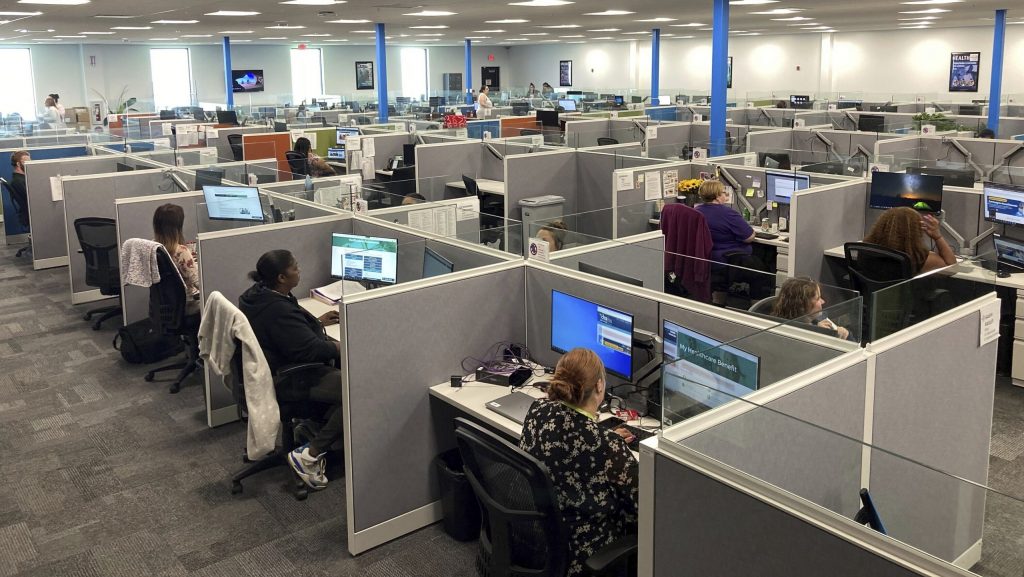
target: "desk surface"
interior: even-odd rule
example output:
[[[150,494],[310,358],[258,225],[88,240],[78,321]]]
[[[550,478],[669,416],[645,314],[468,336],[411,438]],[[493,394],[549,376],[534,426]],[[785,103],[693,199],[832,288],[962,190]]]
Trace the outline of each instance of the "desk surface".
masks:
[[[384,169],[378,169],[375,171],[378,175],[390,177],[393,176],[393,171]]]
[[[782,247],[789,247],[789,237],[788,233],[783,233],[775,232],[780,236],[776,239],[763,239],[755,237],[752,243]],[[660,219],[652,218],[648,221],[651,225],[660,226]],[[759,232],[759,229],[755,228],[755,232]],[[840,247],[840,252],[842,252],[842,247]],[[841,253],[840,256],[844,256]]]
[[[500,195],[505,195],[505,183],[501,181],[497,181],[488,179],[476,179],[476,182],[480,191],[484,193]],[[456,188],[464,190],[466,189],[464,182],[460,181],[454,181],[445,183],[446,187]]]
[[[338,306],[332,306],[312,298],[304,298],[298,300],[299,305],[314,316],[318,317],[332,310],[337,310]],[[336,323],[335,324],[325,327],[325,331],[328,337],[336,341],[340,341],[340,324]]]
[[[950,274],[962,279],[986,283],[1020,290],[1024,290],[1024,274],[1014,274],[1004,278],[997,277],[995,273],[970,261],[962,260],[958,256],[958,263],[933,272],[937,274]],[[840,245],[824,251],[825,256],[845,260],[844,246]]]

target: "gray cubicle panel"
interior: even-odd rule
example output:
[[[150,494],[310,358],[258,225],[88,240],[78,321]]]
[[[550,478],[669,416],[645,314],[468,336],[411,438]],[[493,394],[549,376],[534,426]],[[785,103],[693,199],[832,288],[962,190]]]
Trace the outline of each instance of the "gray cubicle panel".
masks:
[[[251,160],[235,162],[227,162],[194,166],[182,167],[178,172],[190,172],[194,174],[197,170],[220,170],[224,171],[223,180],[244,185],[248,184],[245,175],[251,171],[255,174],[277,175],[277,159],[270,159]]]
[[[185,192],[171,194],[147,196],[135,198],[123,198],[115,200],[115,217],[117,221],[118,247],[123,246],[124,242],[131,238],[140,238],[153,239],[152,220],[156,208],[168,203],[175,204],[182,207],[184,213],[183,236],[187,242],[195,240],[198,234],[196,205],[204,201],[203,193]],[[149,289],[125,284],[122,276],[121,293],[124,326],[148,316],[148,307]]]
[[[867,349],[875,354],[873,444],[870,486],[875,503],[884,512],[887,529],[901,540],[950,562],[966,554],[982,537],[991,435],[997,344],[995,340],[979,346],[979,327],[983,323],[981,310],[994,306],[998,317],[998,297],[993,292],[942,316],[950,317],[936,329],[933,321],[914,326],[871,344]],[[949,475],[980,484],[973,486]],[[889,456],[890,451],[907,459]]]
[[[428,203],[420,203],[409,205],[403,205],[387,208],[371,210],[368,215],[381,221],[410,226],[410,213],[418,211],[432,211],[439,208],[450,206],[462,207],[466,210],[458,214],[472,213],[472,218],[457,218],[455,236],[460,240],[467,242],[480,243],[480,205],[478,197],[468,197],[459,199],[453,199]]]
[[[436,432],[427,388],[464,372],[461,364],[466,357],[483,358],[496,343],[526,341],[524,263],[519,261],[438,277],[420,285],[398,286],[345,298],[341,306],[343,391],[345,439],[348,551],[354,555],[441,519],[441,514],[434,456],[450,447],[439,446],[438,437],[451,431]]]
[[[184,166],[198,165],[216,161],[216,150],[211,147],[203,147],[199,148],[185,148],[174,150],[159,150],[137,153],[133,153],[126,158],[136,158],[140,160],[146,160],[168,166],[177,166],[179,162]]]
[[[531,151],[529,147],[511,147],[511,151],[505,152],[510,147],[502,146],[498,146],[493,142],[486,142],[478,141],[480,158],[479,165],[479,169],[476,178],[500,181],[504,182],[504,172],[505,156],[515,154],[527,154]],[[460,178],[453,178],[450,180],[460,180]]]
[[[614,118],[608,120],[608,135],[612,138],[616,139],[620,144],[632,142],[642,142],[646,137],[646,128],[652,124],[649,118],[645,116],[640,117]]]
[[[100,217],[114,219],[116,214],[114,201],[119,198],[130,198],[179,191],[161,168],[108,174],[67,177],[63,178],[64,200],[64,222],[61,228],[65,236],[69,262],[70,285],[73,303],[77,304],[108,297],[99,295],[99,290],[86,284],[86,264],[73,224],[78,219],[88,217]]]
[[[406,132],[389,132],[391,131],[368,136],[364,136],[364,139],[372,138],[374,143],[374,169],[378,170],[387,168],[389,158],[397,156],[403,156],[404,144],[409,144],[414,141],[414,137]]]
[[[271,224],[239,229],[198,234],[199,271],[202,299],[204,304],[212,291],[220,291],[231,303],[237,303],[239,297],[253,284],[247,274],[254,269],[260,256],[269,250],[284,249],[291,251],[302,270],[300,283],[292,292],[299,298],[307,297],[311,289],[333,282],[330,275],[331,233],[352,233],[351,216],[338,214],[299,221]],[[223,386],[219,379],[207,369],[206,374],[207,425],[213,427],[238,420],[231,392]]]
[[[68,265],[68,256],[64,220],[64,199],[54,201],[51,192],[51,177],[114,173],[116,169],[116,164],[122,160],[120,156],[88,156],[80,157],[33,161],[26,163],[26,183],[28,192],[30,220],[33,228],[33,266],[35,270]]]
[[[688,145],[693,141],[692,135],[693,127],[692,123],[665,123],[657,125],[657,136],[652,138],[649,134],[646,140],[647,148],[649,156],[657,158],[665,158],[671,156],[679,156],[683,146]]]
[[[790,207],[790,230],[788,271],[791,276],[807,276],[825,284],[843,286],[832,274],[826,263],[823,251],[850,242],[860,241],[865,233],[869,182],[860,179],[843,183],[811,188],[794,194]]]
[[[421,144],[416,147],[416,163],[417,191],[425,196],[428,201],[442,200],[444,191],[442,187],[434,183],[443,177],[446,182],[460,180],[463,175],[476,179],[481,170],[481,141],[473,141],[453,141],[440,144]],[[428,190],[422,190],[426,187],[419,184],[426,181]]]
[[[26,137],[23,144],[27,148],[33,148],[43,146],[51,146],[80,145],[90,143],[89,134],[60,134],[62,135],[52,134],[54,135]]]
[[[207,146],[216,148],[217,152],[217,158],[221,160],[227,160],[234,159],[234,154],[231,148],[228,140],[228,136],[234,134],[259,134],[266,133],[270,131],[265,125],[253,125],[246,126],[223,128],[218,128],[207,127]],[[210,136],[211,131],[215,132],[216,136]]]
[[[578,270],[580,263],[584,263],[639,280],[643,283],[643,288],[648,288],[660,293],[664,291],[664,237],[659,230],[613,241],[603,242],[570,249],[564,249],[551,254],[550,262],[570,270]]]
[[[583,148],[597,146],[598,144],[597,139],[611,136],[609,130],[609,119],[581,119],[577,120],[568,120],[565,125],[565,140],[566,146]]]
[[[689,144],[694,147],[709,148],[711,139],[710,134],[710,123],[704,122],[696,123],[691,124],[690,138],[688,142],[682,142],[675,151],[674,156],[678,156],[681,151],[682,144]],[[732,148],[726,150],[726,154],[735,153],[747,143],[746,138],[749,131],[748,127],[735,124],[726,124],[726,131],[734,141]],[[659,124],[658,132],[659,140],[664,126]]]
[[[788,152],[793,149],[793,130],[788,128],[781,128],[779,129],[756,131],[752,131],[747,134],[747,152],[768,152],[783,151]]]
[[[624,162],[633,166],[624,166],[614,172],[609,180],[603,187],[612,187],[612,218],[610,236],[603,236],[603,228],[596,236],[616,239],[630,236],[650,230],[650,220],[654,211],[653,200],[646,201],[644,188],[649,174],[662,180],[665,171],[676,171],[677,182],[691,178],[701,171],[712,169],[702,165],[695,165],[688,161],[669,162],[655,159],[638,159]],[[634,185],[630,188],[619,188],[616,184],[617,176],[627,170],[632,173],[631,181]],[[675,202],[677,192],[671,191],[669,195],[660,197]],[[638,182],[640,174],[644,177],[644,182]],[[586,190],[585,185],[581,182],[581,190]]]

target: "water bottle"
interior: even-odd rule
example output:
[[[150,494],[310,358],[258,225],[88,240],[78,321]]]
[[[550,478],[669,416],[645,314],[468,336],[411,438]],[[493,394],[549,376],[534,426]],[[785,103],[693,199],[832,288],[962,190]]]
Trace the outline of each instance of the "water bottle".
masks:
[[[305,177],[305,181],[304,190],[308,192],[313,190],[313,182],[311,177],[308,173]]]

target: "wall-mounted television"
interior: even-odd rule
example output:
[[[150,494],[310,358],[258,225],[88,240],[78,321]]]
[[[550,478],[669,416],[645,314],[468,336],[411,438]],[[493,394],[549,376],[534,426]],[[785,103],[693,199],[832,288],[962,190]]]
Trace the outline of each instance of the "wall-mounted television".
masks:
[[[244,70],[232,70],[232,93],[249,92],[260,92],[264,91],[264,74],[262,69],[248,69]]]

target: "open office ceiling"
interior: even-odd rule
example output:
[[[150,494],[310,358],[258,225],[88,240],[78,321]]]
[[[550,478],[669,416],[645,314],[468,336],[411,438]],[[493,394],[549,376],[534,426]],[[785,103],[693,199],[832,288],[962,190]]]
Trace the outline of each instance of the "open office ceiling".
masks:
[[[550,43],[577,43],[642,40],[650,37],[650,28],[660,27],[664,39],[711,37],[712,0],[575,0],[413,0],[230,0],[169,2],[162,0],[9,0],[0,5],[0,44],[67,43],[212,44],[227,34],[233,41],[257,44],[364,45],[374,43],[373,24],[385,22],[389,42],[402,45],[461,45],[466,37],[486,46]],[[941,34],[941,28],[992,26],[994,10],[1007,7],[1007,0],[860,0],[732,0],[731,27],[733,36],[930,28]],[[1024,24],[1024,10],[1009,13],[1010,24]]]

